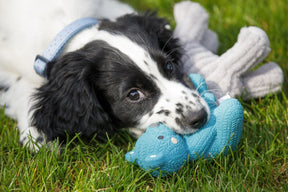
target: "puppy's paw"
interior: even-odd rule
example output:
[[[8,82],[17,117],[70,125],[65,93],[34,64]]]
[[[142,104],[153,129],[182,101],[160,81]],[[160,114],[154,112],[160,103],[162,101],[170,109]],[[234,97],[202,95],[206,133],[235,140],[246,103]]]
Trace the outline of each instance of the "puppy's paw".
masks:
[[[27,148],[31,150],[33,152],[37,152],[45,143],[45,138],[43,134],[39,133],[35,127],[30,127],[21,133],[19,141],[22,146]]]
[[[137,139],[144,133],[145,133],[145,130],[140,129],[136,128],[129,128],[129,131],[130,135]]]

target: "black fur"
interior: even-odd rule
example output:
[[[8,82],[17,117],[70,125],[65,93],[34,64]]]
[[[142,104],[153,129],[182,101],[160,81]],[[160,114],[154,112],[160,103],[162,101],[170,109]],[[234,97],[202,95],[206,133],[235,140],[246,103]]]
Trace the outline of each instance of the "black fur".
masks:
[[[60,57],[53,62],[49,63],[46,71],[48,80],[42,87],[40,87],[35,95],[36,104],[34,105],[33,124],[36,127],[46,135],[48,141],[58,138],[65,142],[67,134],[73,137],[77,132],[83,137],[93,137],[96,133],[99,139],[106,139],[106,134],[111,135],[119,128],[130,127],[136,125],[141,116],[149,112],[157,101],[159,96],[159,90],[153,84],[153,77],[148,75],[144,75],[130,59],[103,41],[94,41],[89,43],[79,50],[66,54]],[[150,52],[162,69],[162,73],[170,77],[169,69],[165,69],[166,63],[170,61],[173,65],[179,62],[180,56],[180,52],[178,43],[176,39],[172,38],[172,32],[164,28],[168,23],[166,20],[157,18],[155,14],[145,14],[143,15],[129,15],[119,18],[116,22],[112,22],[105,20],[101,22],[100,29],[108,31],[112,33],[119,33],[124,35],[141,45]],[[128,102],[126,98],[130,87],[135,86],[140,87],[147,91],[151,98],[139,103],[135,104]],[[174,76],[184,82],[176,73]]]
[[[180,61],[181,53],[181,49],[176,38],[173,38],[173,32],[167,29],[167,25],[170,23],[165,19],[157,17],[155,12],[148,12],[139,15],[129,14],[124,16],[117,19],[117,22],[103,21],[99,29],[103,29],[112,33],[118,33],[122,34],[126,36],[135,42],[148,48],[153,50],[151,52],[158,50],[162,51],[168,54],[173,62],[177,63]]]

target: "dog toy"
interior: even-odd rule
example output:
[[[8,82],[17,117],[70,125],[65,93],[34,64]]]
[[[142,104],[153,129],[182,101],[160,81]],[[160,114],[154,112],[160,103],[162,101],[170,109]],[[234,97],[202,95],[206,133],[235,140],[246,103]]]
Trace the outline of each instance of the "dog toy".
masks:
[[[195,133],[190,135],[180,135],[174,132],[163,124],[151,125],[141,137],[137,141],[134,149],[126,154],[125,157],[129,162],[135,163],[145,170],[153,170],[151,174],[156,177],[161,173],[161,177],[179,170],[186,160],[192,161],[201,157],[206,158],[212,158],[222,153],[226,154],[229,149],[235,149],[240,140],[243,126],[243,110],[241,105],[237,99],[229,98],[225,97],[218,106],[217,101],[213,94],[209,93],[204,78],[198,74],[191,74],[190,78],[202,97],[205,99],[209,106],[211,115],[209,120],[206,125]]]
[[[183,69],[187,74],[194,73],[202,74],[205,79],[209,89],[215,94],[216,98],[220,98],[227,93],[233,97],[241,95],[245,99],[262,97],[269,93],[274,93],[280,90],[284,80],[283,70],[274,62],[270,62],[261,66],[256,70],[250,71],[266,58],[270,51],[269,40],[266,34],[262,29],[255,27],[243,27],[240,31],[237,42],[230,49],[220,56],[214,54],[217,50],[219,44],[217,34],[208,29],[208,13],[197,3],[188,1],[184,1],[174,5],[174,16],[177,24],[173,35],[179,39],[184,49],[185,53],[182,59],[183,65]]]

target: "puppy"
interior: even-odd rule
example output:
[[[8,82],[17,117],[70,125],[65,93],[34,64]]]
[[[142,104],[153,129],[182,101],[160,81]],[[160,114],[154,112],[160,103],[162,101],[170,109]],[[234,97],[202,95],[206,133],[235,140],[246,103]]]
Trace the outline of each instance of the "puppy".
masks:
[[[19,13],[25,13],[25,17],[31,17],[33,24],[40,24],[32,27],[33,36],[29,27],[22,26],[17,30],[17,25],[11,26],[13,20],[21,20],[21,15],[17,18],[18,10],[13,17],[8,17],[7,9],[1,10],[6,6],[18,6],[14,0],[8,2],[0,0],[0,29],[4,29],[1,35],[1,42],[6,46],[0,47],[0,104],[5,107],[5,113],[18,121],[18,127],[21,133],[20,142],[26,144],[30,138],[40,143],[44,142],[44,136],[48,142],[56,139],[65,142],[68,136],[72,137],[79,133],[82,138],[89,139],[96,134],[99,139],[106,138],[106,134],[111,135],[121,128],[135,128],[144,130],[151,124],[160,122],[166,125],[179,134],[189,134],[196,131],[209,119],[209,110],[208,106],[195,89],[187,76],[180,71],[180,58],[183,53],[166,20],[158,17],[152,13],[140,14],[132,13],[132,9],[116,1],[98,0],[81,1],[77,0],[66,2],[68,7],[61,7],[65,0],[61,1],[54,0],[41,4],[35,0],[28,0],[28,5],[33,6],[39,15],[27,14],[24,9],[30,7],[19,7]],[[33,62],[31,55],[35,56],[43,51],[51,39],[51,30],[55,36],[56,31],[80,16],[95,16],[95,5],[102,10],[106,8],[117,7],[118,14],[113,16],[105,15],[108,19],[100,18],[98,24],[80,32],[69,41],[61,55],[54,60],[47,63],[46,72],[47,80],[36,76],[33,70]],[[41,23],[38,19],[45,21],[48,23]],[[48,33],[42,31],[47,29]]]

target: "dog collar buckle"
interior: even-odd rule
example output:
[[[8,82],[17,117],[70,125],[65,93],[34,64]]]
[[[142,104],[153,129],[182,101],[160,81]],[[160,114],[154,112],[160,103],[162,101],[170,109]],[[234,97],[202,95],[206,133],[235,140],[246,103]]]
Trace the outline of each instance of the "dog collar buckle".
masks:
[[[94,18],[82,18],[73,22],[67,26],[61,31],[60,31],[46,49],[43,53],[42,55],[37,55],[35,59],[34,65],[34,69],[36,73],[43,77],[46,77],[46,67],[47,63],[54,61],[61,53],[63,50],[65,46],[69,41],[74,36],[81,31],[90,27],[97,24],[98,20]]]

